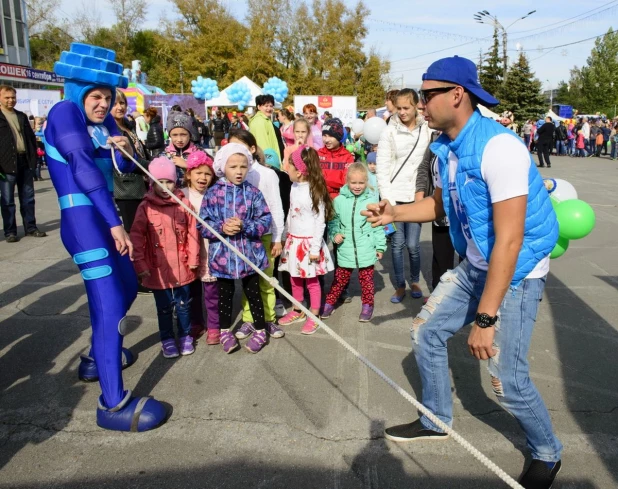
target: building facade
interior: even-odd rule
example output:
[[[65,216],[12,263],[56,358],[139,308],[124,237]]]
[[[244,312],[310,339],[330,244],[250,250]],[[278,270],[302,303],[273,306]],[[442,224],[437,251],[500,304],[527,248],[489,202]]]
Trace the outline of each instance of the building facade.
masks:
[[[31,63],[26,5],[24,0],[0,0],[0,11],[2,22],[0,22],[0,84],[7,84],[19,89],[62,89],[64,82],[63,78],[46,71],[33,69]]]
[[[2,0],[1,4],[2,22],[0,26],[0,61],[6,63],[25,66],[31,66],[31,62],[28,37],[28,31],[25,0]]]

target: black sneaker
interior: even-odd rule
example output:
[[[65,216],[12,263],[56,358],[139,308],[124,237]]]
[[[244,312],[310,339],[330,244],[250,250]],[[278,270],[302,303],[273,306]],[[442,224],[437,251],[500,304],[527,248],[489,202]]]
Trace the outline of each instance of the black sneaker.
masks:
[[[519,482],[525,489],[550,489],[557,475],[561,468],[561,461],[556,462],[552,469],[549,468],[546,462],[539,460],[533,459],[530,465],[523,475],[520,477]]]
[[[412,423],[395,426],[385,429],[385,438],[395,442],[408,442],[426,440],[445,440],[449,438],[449,434],[426,429],[421,423],[420,418]]]
[[[20,238],[15,235],[10,235],[6,237],[6,242],[9,243],[15,243],[20,241]]]
[[[40,238],[43,237],[47,237],[47,234],[44,232],[37,229],[36,230],[29,232],[26,233],[25,236],[32,237]]]
[[[152,290],[140,284],[138,286],[138,295],[143,295],[152,294],[153,292]]]

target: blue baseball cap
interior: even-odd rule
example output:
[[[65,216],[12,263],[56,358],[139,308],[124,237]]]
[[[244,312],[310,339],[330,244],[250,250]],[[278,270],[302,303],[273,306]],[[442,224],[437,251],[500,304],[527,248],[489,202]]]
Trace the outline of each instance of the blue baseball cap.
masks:
[[[499,101],[481,87],[478,76],[476,65],[469,59],[457,56],[441,59],[431,64],[426,73],[423,74],[422,81],[429,80],[449,82],[459,85],[474,95],[484,105],[489,107],[498,105]]]

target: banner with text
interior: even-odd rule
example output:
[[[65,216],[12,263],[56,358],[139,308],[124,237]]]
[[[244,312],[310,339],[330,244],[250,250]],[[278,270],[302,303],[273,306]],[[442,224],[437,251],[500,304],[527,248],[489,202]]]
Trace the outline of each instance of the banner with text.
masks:
[[[51,109],[53,105],[61,101],[61,92],[58,90],[47,90],[25,89],[21,89],[17,88],[17,102],[15,108],[29,115],[32,115],[36,117],[46,116]]]

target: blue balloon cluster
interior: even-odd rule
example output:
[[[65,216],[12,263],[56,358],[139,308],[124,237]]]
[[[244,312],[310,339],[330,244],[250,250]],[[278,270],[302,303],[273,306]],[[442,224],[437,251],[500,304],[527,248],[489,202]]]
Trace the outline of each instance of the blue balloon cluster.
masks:
[[[252,97],[250,87],[245,83],[240,81],[233,84],[227,91],[227,95],[230,101],[231,102],[237,104],[239,110],[243,111],[247,105],[251,102]]]
[[[220,93],[218,87],[217,82],[209,78],[204,79],[202,76],[198,76],[197,79],[192,81],[191,83],[193,95],[200,100],[209,100],[218,97]]]
[[[288,89],[287,83],[277,77],[270,77],[264,85],[263,88],[264,93],[267,94],[273,95],[275,101],[281,103],[287,98],[289,90]]]

